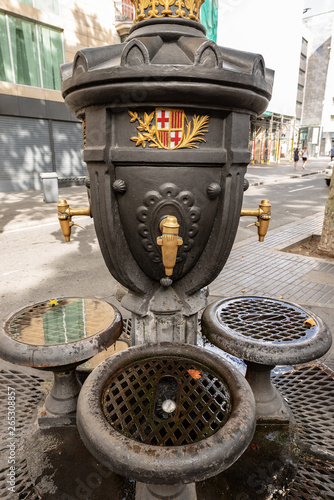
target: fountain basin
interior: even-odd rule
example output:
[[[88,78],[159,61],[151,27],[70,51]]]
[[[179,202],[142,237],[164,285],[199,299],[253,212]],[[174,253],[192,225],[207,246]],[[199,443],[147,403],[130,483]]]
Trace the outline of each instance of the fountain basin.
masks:
[[[98,366],[86,380],[78,399],[77,423],[79,432],[88,450],[101,462],[115,472],[144,483],[167,484],[180,484],[203,480],[228,468],[241,456],[251,441],[255,430],[255,404],[252,392],[244,377],[230,364],[216,355],[198,347],[184,344],[160,343],[132,347],[115,355]],[[171,404],[170,399],[176,403],[176,407]]]

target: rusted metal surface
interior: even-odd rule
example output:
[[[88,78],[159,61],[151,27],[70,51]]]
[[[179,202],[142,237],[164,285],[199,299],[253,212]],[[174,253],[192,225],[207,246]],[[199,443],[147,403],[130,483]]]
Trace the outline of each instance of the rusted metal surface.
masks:
[[[212,343],[226,351],[245,360],[266,365],[291,365],[308,362],[318,358],[323,355],[330,349],[332,342],[332,335],[322,320],[313,313],[299,306],[283,300],[252,296],[242,296],[221,300],[210,305],[203,314],[202,321],[203,332]]]
[[[51,375],[45,372],[36,372],[18,367],[7,368],[0,370],[0,420],[3,424],[0,429],[0,439],[6,444],[7,428],[4,424],[7,417],[7,404],[8,386],[15,388],[17,396],[17,474],[16,478],[18,499],[25,500],[37,499],[52,500],[66,496],[76,498],[78,493],[95,500],[104,500],[112,490],[113,500],[135,500],[134,483],[113,474],[99,462],[93,462],[93,458],[81,443],[74,427],[66,428],[66,440],[63,434],[55,436],[48,431],[49,441],[32,435],[35,430],[35,414],[37,406],[50,388]],[[294,370],[281,372],[273,377],[273,381],[288,400],[297,423],[299,444],[304,451],[300,460],[296,477],[287,496],[288,500],[332,500],[334,488],[334,445],[332,429],[334,425],[333,393],[334,389],[334,373],[323,365],[314,363]],[[262,461],[263,449],[255,434],[249,452],[254,456],[255,472],[248,476],[240,463],[239,470],[243,482],[239,486],[239,490],[245,499],[260,499],[267,480],[269,489],[271,475],[279,465],[277,452],[266,461]],[[228,500],[235,500],[236,496],[232,490],[226,490],[226,475],[222,474],[197,485],[198,500],[216,500],[223,495]],[[9,500],[13,500],[13,494],[7,490],[7,480],[8,464],[5,448],[0,468],[0,497]],[[25,453],[20,453],[27,435],[31,435],[31,445]],[[124,329],[130,334],[130,322],[125,321]],[[232,466],[230,478],[235,467]],[[54,447],[56,438],[58,445]],[[235,465],[243,460],[243,456]]]
[[[123,371],[118,373],[105,388],[103,395],[103,412],[108,421],[116,430],[137,441],[148,444],[160,446],[176,446],[194,443],[212,435],[225,424],[229,417],[231,410],[231,395],[226,383],[218,375],[197,362],[178,358],[164,358],[159,357],[140,362],[128,367]],[[176,402],[174,411],[169,413],[165,411],[163,404],[166,400]],[[175,405],[170,405],[173,410]]]
[[[229,467],[243,452],[249,444],[255,429],[255,407],[252,392],[241,374],[218,356],[197,347],[181,344],[162,343],[132,347],[115,355],[97,367],[87,379],[79,396],[77,419],[78,429],[85,444],[94,456],[116,472],[143,482],[163,484],[176,484],[192,482],[211,476]],[[205,394],[204,384],[218,383],[218,390],[211,387],[214,393],[206,392],[212,397],[205,405],[208,409],[211,403],[215,404],[217,412],[219,406],[222,417],[214,432],[204,439],[186,444],[181,444],[186,438],[176,437],[177,443],[169,447],[169,441],[153,444],[146,444],[128,436],[111,425],[104,414],[102,406],[103,395],[107,393],[111,400],[106,402],[106,406],[115,405],[118,394],[113,395],[111,391],[106,392],[114,380],[127,370],[131,379],[131,366],[167,359],[164,372],[162,362],[160,375],[171,376],[169,368],[173,372],[180,362],[185,366],[176,376],[185,376],[184,370],[199,368],[207,374],[203,376],[203,388],[196,379],[193,386],[190,380],[183,386],[189,388],[189,394],[194,391],[194,398],[199,402],[196,386]],[[148,424],[152,428],[158,401],[155,399],[143,428]],[[164,422],[172,424],[174,437],[177,427],[182,435],[182,427],[180,418],[175,424],[172,417]],[[146,384],[157,385],[159,381],[152,369]],[[231,412],[226,416],[227,396],[226,387],[231,396]],[[176,405],[182,405],[183,401],[179,393]],[[182,410],[178,408],[175,413],[179,415]],[[123,406],[120,400],[120,412]],[[132,375],[136,378],[137,370]],[[124,392],[130,389],[123,387]],[[124,415],[128,411],[125,406]],[[200,436],[199,428],[196,436]],[[140,386],[136,390],[140,392]]]

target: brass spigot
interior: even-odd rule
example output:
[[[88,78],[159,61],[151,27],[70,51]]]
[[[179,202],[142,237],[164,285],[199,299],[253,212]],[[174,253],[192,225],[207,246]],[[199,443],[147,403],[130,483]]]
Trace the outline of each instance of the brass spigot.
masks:
[[[271,217],[271,205],[268,199],[262,200],[257,209],[241,209],[241,216],[253,216],[257,217],[257,221],[249,226],[254,225],[258,227],[258,231],[259,241],[262,242],[264,241],[264,238],[268,230],[269,224]]]
[[[183,239],[178,236],[179,229],[179,225],[176,216],[166,216],[161,222],[159,227],[163,235],[157,238],[157,244],[162,247],[162,255],[163,263],[165,270],[166,276],[171,276],[176,262],[177,252],[178,246],[183,245]]]
[[[87,207],[73,209],[69,207],[68,202],[64,199],[59,199],[57,207],[58,207],[58,217],[60,224],[62,232],[64,236],[66,242],[70,241],[71,231],[71,227],[74,225],[79,225],[72,222],[72,216],[76,216],[81,215],[89,216],[91,215],[89,206]]]

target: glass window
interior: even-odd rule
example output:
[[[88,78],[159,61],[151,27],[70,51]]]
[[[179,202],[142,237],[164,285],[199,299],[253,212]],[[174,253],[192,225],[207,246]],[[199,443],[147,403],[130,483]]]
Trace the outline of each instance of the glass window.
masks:
[[[5,15],[0,13],[0,81],[13,82],[13,77],[10,56],[9,44],[8,39],[6,20]]]
[[[12,51],[15,77],[15,83],[39,87],[41,86],[36,33],[36,27],[34,23],[14,17],[9,17],[9,25]]]
[[[30,6],[33,6],[33,0],[19,0],[19,2]]]
[[[0,81],[5,81],[20,84],[56,90],[60,90],[61,86],[60,71],[60,66],[63,62],[63,51],[62,36],[61,32],[17,17],[10,16],[0,13]],[[7,28],[7,19],[8,21],[9,31]]]
[[[63,62],[63,54],[61,33],[55,30],[41,26],[38,26],[39,35],[41,64],[42,69],[43,87],[49,89],[60,90],[61,86],[60,73],[60,66]]]
[[[58,6],[58,0],[34,0],[34,7],[44,11],[47,12],[51,12],[57,14],[59,13]]]
[[[56,14],[60,13],[59,12],[58,5],[58,0],[19,0],[21,4],[22,3],[31,6],[46,12],[52,12]]]

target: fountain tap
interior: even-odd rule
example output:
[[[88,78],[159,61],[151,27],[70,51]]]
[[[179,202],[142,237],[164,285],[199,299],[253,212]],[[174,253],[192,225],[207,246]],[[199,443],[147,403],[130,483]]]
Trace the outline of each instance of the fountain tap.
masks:
[[[71,229],[73,225],[79,225],[72,222],[72,216],[76,216],[81,215],[90,216],[91,214],[89,205],[88,207],[77,208],[75,209],[70,208],[66,200],[67,199],[59,199],[57,207],[58,207],[58,217],[60,224],[62,232],[64,236],[66,242],[70,241]]]
[[[157,244],[162,247],[162,255],[163,263],[165,270],[166,276],[171,276],[176,262],[177,250],[179,246],[183,244],[183,239],[178,236],[179,229],[179,225],[176,216],[167,216],[161,221],[160,225],[160,229],[163,235],[157,238]]]
[[[264,238],[268,230],[269,224],[271,217],[271,205],[268,199],[263,199],[259,205],[258,209],[241,209],[241,216],[253,216],[257,217],[257,221],[253,224],[251,224],[247,227],[254,225],[258,227],[258,231],[259,241],[262,242],[264,241]]]

